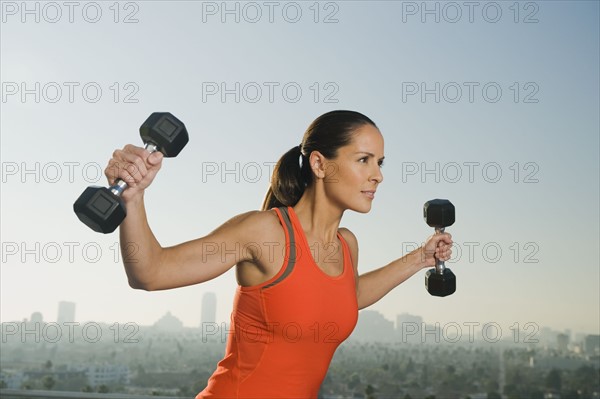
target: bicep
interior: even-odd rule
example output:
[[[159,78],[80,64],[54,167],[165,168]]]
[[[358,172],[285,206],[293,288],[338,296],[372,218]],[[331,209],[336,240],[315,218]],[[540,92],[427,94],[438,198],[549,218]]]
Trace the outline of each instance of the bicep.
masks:
[[[158,274],[155,279],[156,283],[155,289],[159,290],[186,286],[201,283],[217,277],[224,273],[241,261],[252,260],[254,256],[251,245],[247,245],[256,233],[255,231],[257,222],[256,211],[251,211],[234,217],[223,224],[206,236],[163,249]]]

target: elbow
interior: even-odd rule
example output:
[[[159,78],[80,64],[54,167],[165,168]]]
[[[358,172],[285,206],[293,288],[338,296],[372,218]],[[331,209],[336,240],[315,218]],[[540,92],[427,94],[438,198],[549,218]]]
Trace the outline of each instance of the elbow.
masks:
[[[147,291],[147,292],[154,291],[157,289],[150,284],[150,283],[141,281],[136,279],[129,278],[128,280],[129,286],[133,289]]]
[[[146,285],[139,283],[141,282],[135,281],[130,279],[128,282],[129,282],[129,285],[132,289],[149,291],[148,287]]]
[[[132,268],[128,268],[126,264],[126,270],[128,279],[128,283],[130,287],[137,290],[150,291],[155,291],[159,289],[157,282],[159,281],[157,277],[157,272],[158,266],[153,263],[151,264],[147,263],[140,269],[138,265],[136,269]]]

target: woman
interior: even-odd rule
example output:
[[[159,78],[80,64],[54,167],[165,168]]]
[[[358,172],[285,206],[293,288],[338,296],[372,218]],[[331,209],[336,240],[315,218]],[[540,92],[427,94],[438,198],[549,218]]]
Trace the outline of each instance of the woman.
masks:
[[[451,254],[452,236],[447,233],[430,236],[423,246],[385,266],[362,275],[358,274],[358,244],[353,232],[339,226],[344,211],[351,210],[362,213],[369,212],[376,191],[383,178],[381,171],[384,155],[383,137],[374,122],[360,113],[351,111],[332,111],[317,118],[307,129],[301,143],[284,154],[275,166],[272,180],[261,211],[251,211],[234,217],[206,236],[168,248],[161,248],[148,225],[143,203],[144,192],[161,167],[162,153],[149,154],[142,148],[128,145],[114,153],[105,172],[110,184],[120,177],[131,186],[122,194],[129,214],[120,227],[120,240],[130,287],[147,290],[162,290],[205,282],[222,274],[235,265],[238,282],[225,354],[204,389],[195,398],[316,398],[336,348],[350,335],[357,321],[358,311],[378,301],[392,289],[420,270],[435,265],[435,259],[448,260]],[[126,256],[128,247],[133,241],[139,249],[134,258]]]

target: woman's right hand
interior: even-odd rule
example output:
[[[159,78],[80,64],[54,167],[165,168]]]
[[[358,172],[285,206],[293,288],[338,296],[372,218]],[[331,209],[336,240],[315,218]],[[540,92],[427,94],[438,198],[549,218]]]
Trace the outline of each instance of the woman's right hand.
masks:
[[[128,184],[128,188],[120,195],[126,203],[130,199],[142,195],[144,190],[151,184],[162,165],[163,154],[159,151],[152,153],[143,148],[129,144],[122,148],[115,150],[104,171],[106,177],[110,186],[114,185],[117,178],[121,179]]]

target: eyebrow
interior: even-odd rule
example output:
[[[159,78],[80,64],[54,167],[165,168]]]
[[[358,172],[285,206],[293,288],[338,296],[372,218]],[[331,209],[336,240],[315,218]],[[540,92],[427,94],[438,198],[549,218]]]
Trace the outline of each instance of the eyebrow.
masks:
[[[365,151],[357,151],[359,152],[355,152],[355,154],[366,154],[372,157],[374,157],[376,156],[372,153]],[[381,161],[385,159],[385,156],[384,156],[379,159]]]

